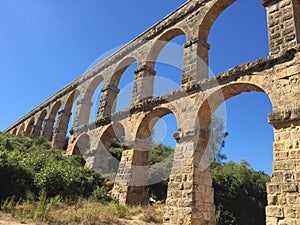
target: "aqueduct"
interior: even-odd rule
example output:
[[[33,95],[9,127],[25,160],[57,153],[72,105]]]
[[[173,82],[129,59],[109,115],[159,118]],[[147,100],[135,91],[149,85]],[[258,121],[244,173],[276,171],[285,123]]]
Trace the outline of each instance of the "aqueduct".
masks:
[[[147,186],[147,166],[148,142],[153,126],[158,119],[168,114],[173,114],[176,118],[178,130],[174,135],[176,142],[172,169],[169,179],[168,191],[163,224],[187,224],[191,225],[206,224],[215,225],[214,197],[210,169],[201,165],[208,140],[208,126],[214,111],[223,101],[243,92],[255,91],[267,93],[272,104],[273,112],[269,116],[269,122],[274,128],[275,140],[273,146],[274,163],[271,182],[267,184],[268,202],[266,209],[266,225],[300,224],[300,196],[299,192],[300,172],[300,44],[300,0],[262,0],[267,12],[269,39],[269,56],[250,63],[237,66],[217,76],[209,78],[207,69],[209,46],[207,40],[211,26],[224,9],[234,2],[234,0],[190,0],[158,23],[44,102],[5,130],[11,134],[41,136],[46,137],[55,147],[63,149],[67,145],[67,155],[82,153],[85,158],[87,165],[103,172],[109,169],[108,161],[113,160],[107,150],[114,138],[122,133],[124,139],[122,157],[118,167],[112,194],[123,203],[132,204],[146,202],[148,197]],[[156,98],[152,98],[155,73],[154,66],[159,53],[168,42],[175,37],[182,34],[186,36],[180,89]],[[118,84],[125,69],[135,62],[139,65],[136,67],[130,108],[115,113],[115,101],[119,93]],[[89,117],[92,104],[91,98],[100,82],[104,82],[101,98],[95,123],[89,123]],[[68,143],[66,143],[66,135],[72,107],[78,97],[73,127]]]

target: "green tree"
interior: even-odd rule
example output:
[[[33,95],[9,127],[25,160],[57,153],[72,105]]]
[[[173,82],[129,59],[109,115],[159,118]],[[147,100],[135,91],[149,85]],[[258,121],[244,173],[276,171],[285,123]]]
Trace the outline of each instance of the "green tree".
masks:
[[[244,159],[239,163],[235,163],[230,161],[224,164],[217,162],[213,162],[211,168],[215,193],[215,200],[217,223],[219,225],[261,225],[265,224],[265,209],[267,196],[266,191],[266,183],[270,181],[270,177],[261,171],[254,171],[252,167]]]
[[[210,159],[213,161],[222,161],[226,160],[226,155],[221,153],[221,149],[224,147],[225,143],[225,139],[228,135],[228,134],[225,130],[224,122],[222,118],[214,114],[211,120],[209,128],[209,142],[207,147],[210,155]]]

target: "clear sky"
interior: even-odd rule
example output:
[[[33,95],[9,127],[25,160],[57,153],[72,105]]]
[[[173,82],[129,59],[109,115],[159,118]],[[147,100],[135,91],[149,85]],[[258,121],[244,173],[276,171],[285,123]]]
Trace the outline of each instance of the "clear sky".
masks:
[[[123,1],[119,0],[102,1],[96,0],[61,0],[0,0],[0,72],[1,76],[0,89],[0,99],[1,103],[0,114],[0,130],[4,130],[8,126],[85,72],[92,62],[100,56],[114,48],[125,44],[167,15],[185,2],[184,0],[155,0],[148,1],[134,0]],[[240,63],[249,62],[268,55],[266,17],[264,8],[261,4],[261,0],[238,0],[221,15],[213,26],[209,38],[209,42],[211,46],[209,66],[213,73],[217,74]],[[272,128],[267,122],[267,114],[271,112],[272,108],[266,94],[248,93],[233,98],[226,101],[226,129],[229,133],[223,151],[230,160],[238,161],[244,157],[253,167],[271,173],[273,133]],[[178,39],[175,43],[181,44],[182,40]],[[173,83],[176,87],[176,78]]]

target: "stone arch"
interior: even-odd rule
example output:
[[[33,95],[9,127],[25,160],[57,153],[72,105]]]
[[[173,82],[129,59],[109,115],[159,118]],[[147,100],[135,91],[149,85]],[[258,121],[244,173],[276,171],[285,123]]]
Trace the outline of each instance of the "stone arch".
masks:
[[[196,207],[203,198],[205,195],[206,201],[210,203],[210,207],[213,208],[214,206],[214,200],[213,198],[214,194],[212,183],[210,168],[210,156],[208,150],[208,145],[210,136],[209,131],[209,127],[211,119],[215,111],[222,103],[231,98],[243,93],[252,91],[265,93],[271,101],[271,98],[267,90],[263,88],[260,84],[257,84],[249,82],[231,82],[233,83],[226,84],[221,87],[216,89],[207,95],[205,99],[201,105],[198,112],[198,120],[196,121],[195,128],[198,129],[198,134],[199,138],[195,142],[195,146],[193,154],[194,156],[193,164],[195,168],[194,176],[198,178],[194,180],[193,187],[195,194],[193,203]],[[202,210],[195,208],[195,212],[199,213]],[[205,173],[205,179],[202,178]],[[207,191],[203,192],[204,188]],[[204,186],[203,183],[207,183]]]
[[[82,93],[82,97],[78,103],[77,106],[76,113],[76,117],[74,121],[74,127],[79,127],[82,125],[89,123],[90,119],[91,112],[92,106],[96,103],[94,102],[93,101],[93,97],[97,89],[102,82],[104,82],[104,79],[102,75],[98,75],[94,78],[93,78],[86,88],[84,93]]]
[[[111,114],[112,113],[116,111],[116,107],[118,98],[118,95],[120,91],[119,89],[119,85],[121,78],[128,67],[129,67],[133,64],[138,62],[136,58],[134,57],[127,57],[119,63],[114,71],[112,76],[110,78],[104,85],[102,93],[100,107],[97,114],[97,120]]]
[[[88,134],[86,133],[82,133],[82,134],[78,136],[78,137],[75,141],[75,143],[70,153],[70,155],[82,155],[86,154],[86,153],[90,148],[90,138]]]
[[[215,111],[219,106],[221,104],[230,98],[231,98],[244,92],[252,92],[250,91],[262,92],[266,93],[269,97],[269,98],[272,103],[272,100],[267,90],[264,89],[260,84],[249,82],[233,82],[235,83],[231,83],[221,86],[223,87],[217,88],[213,91],[213,92],[206,95],[206,98],[200,107],[198,115],[199,122],[198,120],[195,125],[199,128],[200,126],[200,129],[204,129],[208,128],[210,121],[211,116],[212,116]]]
[[[148,185],[163,181],[159,177],[155,176],[152,180],[149,177],[148,171],[149,167],[148,154],[151,147],[151,134],[154,127],[157,121],[161,118],[169,114],[173,114],[175,116],[176,120],[179,121],[174,111],[165,106],[166,107],[159,107],[148,113],[140,120],[136,122],[137,128],[136,132],[133,135],[134,140],[128,141],[126,143],[126,148],[123,152],[119,170],[117,175],[115,184],[112,193],[113,196],[118,198],[122,203],[131,204],[147,204],[149,196]],[[125,195],[123,186],[121,185],[126,183],[128,189]],[[131,172],[130,176],[127,175],[129,169]],[[178,121],[178,125],[178,129],[180,129],[180,124]]]
[[[17,133],[17,135],[23,136],[25,131],[25,124],[23,123],[19,128],[19,129]]]
[[[57,115],[59,109],[62,105],[62,104],[61,100],[58,100],[58,102],[57,100],[51,108],[50,111],[48,118],[49,118],[54,120],[56,116],[56,113]]]
[[[205,43],[207,42],[208,36],[211,28],[214,23],[221,13],[234,2],[236,1],[234,0],[215,0],[214,3],[206,13],[205,16],[200,25],[199,34],[200,39]]]
[[[58,114],[59,109],[62,107],[62,103],[61,100],[57,100],[50,108],[49,113],[46,120],[45,119],[45,124],[42,131],[42,136],[43,136],[49,141],[51,141],[53,135],[55,120]]]
[[[181,35],[185,35],[187,39],[189,38],[188,33],[183,30],[184,29],[178,28],[174,28],[169,30],[164,33],[155,41],[146,58],[147,58],[146,62],[149,67],[154,70],[154,67],[158,57],[161,52],[166,45],[174,38]]]
[[[103,80],[104,82],[104,79],[102,75],[97,75],[89,84],[86,90],[86,91],[83,95],[83,99],[88,101],[91,100],[94,93],[96,89]]]
[[[13,135],[17,135],[17,131],[18,131],[16,127],[11,133]]]
[[[130,57],[126,58],[119,63],[114,72],[112,77],[111,78],[109,82],[109,85],[113,87],[118,88],[119,82],[123,74],[127,68],[131,65],[136,62],[138,62],[136,58],[134,57]],[[105,87],[107,86],[106,84]]]
[[[94,168],[101,174],[109,179],[114,179],[115,176],[119,168],[119,164],[120,162],[118,158],[116,158],[116,156],[110,152],[110,148],[112,144],[114,139],[117,138],[120,143],[121,141],[121,144],[125,144],[123,139],[125,135],[125,130],[122,124],[118,122],[114,122],[106,127],[100,135],[100,140],[97,146],[97,148],[95,152],[95,159],[93,164],[93,168]]]
[[[43,124],[47,115],[47,111],[45,108],[40,114],[36,122],[35,127],[33,131],[33,135],[35,136],[39,136],[41,132]]]
[[[24,135],[27,136],[31,135],[34,128],[35,119],[33,116],[28,123],[25,130]]]
[[[138,128],[136,132],[136,138],[140,141],[148,141],[148,138],[150,138],[152,131],[157,121],[163,117],[169,114],[173,114],[175,116],[177,123],[178,130],[181,130],[181,122],[177,113],[174,109],[166,107],[160,107],[156,108],[152,111],[146,114],[145,116],[139,124]]]
[[[103,146],[106,151],[109,151],[109,148],[114,138],[117,138],[120,142],[124,141],[125,133],[125,129],[122,124],[118,122],[114,122],[107,127],[100,137],[100,140]]]
[[[80,96],[80,92],[78,90],[74,90],[67,98],[67,99],[64,105],[63,106],[63,110],[66,111],[71,111],[71,110],[76,99],[76,98]]]
[[[78,90],[74,90],[72,93],[67,96],[66,100],[63,106],[62,105],[62,109],[59,113],[59,115],[57,123],[54,132],[52,143],[52,145],[60,149],[66,149],[67,147],[67,134],[71,116],[72,114],[72,108],[74,104],[76,99],[80,96],[80,92]]]

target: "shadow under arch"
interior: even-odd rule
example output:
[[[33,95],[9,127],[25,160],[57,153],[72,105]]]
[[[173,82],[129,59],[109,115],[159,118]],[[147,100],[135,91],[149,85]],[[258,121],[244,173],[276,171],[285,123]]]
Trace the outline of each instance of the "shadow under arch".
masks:
[[[47,115],[47,111],[45,108],[40,114],[35,125],[35,127],[33,133],[34,136],[40,136],[40,132],[41,133],[43,127],[42,127],[44,122]]]
[[[56,122],[55,120],[58,114],[59,109],[62,107],[62,103],[61,100],[59,100],[54,103],[54,104],[50,109],[50,111],[48,117],[47,116],[46,121],[42,132],[42,136],[43,136],[49,141],[53,140],[52,139],[53,133],[55,127],[54,126]]]
[[[25,130],[24,135],[27,136],[31,135],[34,127],[35,119],[36,118],[32,117],[27,125]]]
[[[23,136],[24,134],[25,128],[25,124],[23,123],[20,127],[17,133],[17,135]]]
[[[16,128],[10,133],[13,135],[17,135],[17,128]]]
[[[57,114],[59,109],[62,105],[62,103],[60,100],[58,101],[54,104],[50,110],[50,112],[48,118],[52,120],[53,120],[53,122],[52,126],[53,128],[55,118]]]

